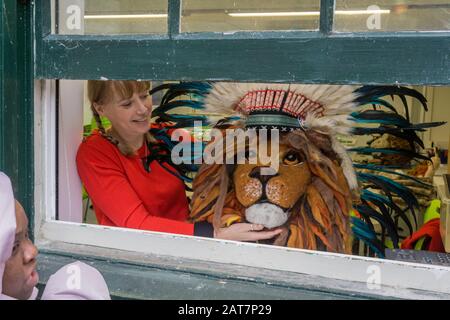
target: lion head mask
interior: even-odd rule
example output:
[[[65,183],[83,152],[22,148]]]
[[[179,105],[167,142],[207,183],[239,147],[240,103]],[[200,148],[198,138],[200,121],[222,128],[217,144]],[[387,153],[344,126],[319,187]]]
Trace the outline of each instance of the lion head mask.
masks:
[[[351,252],[351,234],[349,216],[351,205],[351,193],[338,159],[327,136],[317,132],[296,130],[281,135],[276,159],[280,162],[277,170],[263,174],[262,170],[271,168],[256,159],[253,163],[233,164],[214,164],[202,166],[194,181],[191,217],[194,221],[208,220],[217,227],[224,227],[236,222],[249,222],[263,225],[268,229],[284,227],[285,231],[277,238],[265,243],[316,250],[347,253]],[[242,146],[249,160],[257,155],[249,154],[247,146]],[[269,146],[269,157],[271,151]]]
[[[170,122],[173,128],[193,127],[194,121],[207,121],[217,133],[204,148],[218,161],[207,161],[201,165],[194,179],[190,218],[193,222],[208,220],[216,229],[240,222],[247,222],[264,225],[268,229],[282,227],[284,232],[267,243],[290,247],[352,254],[353,239],[363,242],[370,255],[384,256],[384,237],[392,238],[394,247],[399,247],[395,220],[406,218],[405,209],[415,215],[416,199],[410,190],[385,177],[379,177],[378,172],[393,172],[380,165],[353,164],[348,151],[366,154],[379,153],[406,155],[410,158],[424,158],[411,150],[424,145],[414,131],[441,125],[442,123],[411,124],[407,112],[406,118],[382,97],[387,96],[414,97],[427,110],[425,98],[415,90],[404,87],[384,86],[361,86],[273,84],[187,82],[178,84],[165,84],[151,91],[167,90],[159,106],[152,114],[159,121]],[[369,135],[386,133],[404,139],[413,146],[408,150],[385,148],[357,147],[347,150],[338,140],[337,135]],[[256,133],[235,144],[227,145],[229,130]],[[181,115],[168,112],[179,107],[189,107],[203,110],[205,115]],[[395,197],[402,198],[407,208],[402,210],[393,202]],[[381,224],[381,236],[375,232],[372,219]],[[367,110],[366,105],[375,106]]]

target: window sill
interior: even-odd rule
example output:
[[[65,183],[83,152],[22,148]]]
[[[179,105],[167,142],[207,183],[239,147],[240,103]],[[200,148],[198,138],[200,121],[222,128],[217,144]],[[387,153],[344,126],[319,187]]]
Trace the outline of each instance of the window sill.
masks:
[[[449,268],[320,252],[275,247],[157,233],[59,222],[45,222],[37,243],[40,250],[40,262],[41,280],[44,284],[49,275],[65,264],[75,260],[80,260],[90,263],[103,273],[113,296],[124,298],[151,299],[226,299],[231,297],[235,299],[287,299],[353,298],[450,299]],[[377,265],[380,271],[381,286],[375,289],[366,283],[370,277],[369,268]]]

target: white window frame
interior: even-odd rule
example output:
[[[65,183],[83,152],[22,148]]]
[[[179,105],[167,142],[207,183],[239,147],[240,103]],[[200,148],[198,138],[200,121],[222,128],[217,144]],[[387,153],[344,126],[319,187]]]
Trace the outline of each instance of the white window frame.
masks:
[[[140,252],[145,256],[162,256],[184,260],[226,264],[228,268],[245,266],[266,269],[278,272],[291,272],[308,276],[317,276],[327,279],[349,281],[348,291],[352,288],[351,283],[366,285],[373,295],[408,298],[415,297],[427,297],[427,292],[449,298],[450,292],[450,267],[419,264],[349,255],[272,246],[155,232],[60,221],[55,221],[56,211],[56,161],[55,116],[56,112],[55,85],[54,80],[35,80],[35,122],[34,126],[35,146],[35,242],[39,248],[50,248],[56,244],[70,244],[75,246],[78,252],[84,252],[104,257],[107,248],[114,252],[121,250],[121,256],[110,256],[124,261]],[[373,281],[379,273],[379,283]]]

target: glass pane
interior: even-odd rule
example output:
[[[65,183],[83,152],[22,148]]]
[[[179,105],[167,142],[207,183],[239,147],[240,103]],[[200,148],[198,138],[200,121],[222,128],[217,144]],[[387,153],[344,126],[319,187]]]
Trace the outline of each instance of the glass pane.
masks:
[[[106,113],[94,115],[87,93],[87,82],[82,80],[60,80],[58,106],[58,220],[145,230],[180,233],[180,223],[185,222],[189,211],[195,223],[214,215],[214,205],[219,192],[214,185],[227,176],[217,174],[217,168],[230,165],[227,178],[232,180],[222,192],[227,192],[227,202],[221,214],[232,224],[239,221],[264,224],[269,229],[290,226],[291,248],[334,251],[320,245],[323,238],[329,243],[339,240],[343,224],[353,221],[341,208],[349,211],[359,224],[353,230],[352,255],[373,256],[376,246],[384,250],[388,259],[435,264],[450,263],[450,255],[437,257],[428,251],[450,251],[450,199],[446,191],[445,175],[447,171],[450,124],[450,87],[414,87],[416,98],[405,96],[405,105],[399,95],[406,92],[403,87],[391,97],[388,90],[358,91],[365,96],[356,117],[361,121],[348,123],[355,130],[348,134],[335,134],[336,141],[331,140],[327,122],[321,122],[325,103],[334,103],[329,94],[335,95],[339,87],[324,89],[305,86],[272,84],[256,85],[247,83],[245,88],[220,85],[214,96],[224,99],[210,111],[191,107],[203,100],[208,86],[195,85],[170,94],[171,98],[162,100],[165,90],[151,97],[145,96],[126,98],[125,109],[121,101],[125,92],[113,91],[114,98],[99,107]],[[162,103],[166,107],[177,100],[181,104],[166,113],[183,121],[215,110],[212,124],[231,115],[227,110],[235,110],[233,101],[240,101],[239,106],[251,114],[241,117],[242,122],[233,124],[228,120],[219,122],[233,134],[232,128],[243,129],[244,125],[278,127],[282,131],[269,137],[271,157],[275,154],[276,171],[264,177],[261,170],[269,164],[246,163],[206,163],[207,149],[200,148],[202,156],[192,169],[180,165],[180,149],[173,148],[180,137],[194,153],[199,151],[191,143],[195,137],[196,142],[210,143],[216,127],[210,124],[184,124],[182,131],[162,130],[178,121],[163,120],[158,110]],[[340,150],[355,148],[348,154],[359,174],[352,205],[341,200],[350,176]],[[181,178],[153,165],[169,161],[173,173],[184,174],[188,170],[195,183],[186,182],[197,194],[185,189]],[[124,137],[132,137],[142,134],[142,142],[134,146],[135,156],[123,157],[124,149],[119,149],[128,141]],[[324,130],[318,131],[312,127],[304,130],[296,124],[306,112],[313,116]],[[401,129],[406,122],[410,128],[430,127],[425,122],[448,122],[418,133],[415,137]],[[296,241],[301,237],[306,238],[309,231],[300,232],[295,230],[314,230],[335,230],[320,234],[313,243]],[[267,149],[256,148],[243,151],[249,161],[257,154],[264,157]],[[166,218],[166,221],[149,221],[142,225],[137,218],[129,218],[144,215]],[[158,137],[155,141],[144,144],[144,136],[151,125]],[[428,230],[432,241],[411,241],[410,234],[415,237]],[[96,84],[92,88],[98,88],[97,102],[110,93]],[[184,164],[192,165],[192,153],[183,151]],[[319,109],[310,99],[312,93],[318,96],[323,103]],[[343,99],[342,105],[340,117],[351,112]],[[439,211],[436,199],[443,200],[440,208],[442,235],[439,234]],[[282,127],[285,123],[296,128],[294,135]],[[415,253],[393,250],[401,244],[404,249],[415,249]],[[236,150],[232,139],[226,142],[228,150]],[[267,135],[258,135],[259,146],[266,141]],[[341,169],[347,171],[346,178],[337,179]],[[376,240],[368,247],[366,234]],[[136,209],[136,196],[145,208]],[[359,86],[340,91],[344,96]],[[420,101],[429,100],[427,113]],[[152,171],[145,167],[148,160],[152,162]],[[143,93],[135,87],[129,94]],[[411,211],[407,203],[418,202]],[[258,243],[273,245],[274,239]],[[248,139],[235,130],[237,138]],[[311,204],[315,204],[318,210],[310,212]],[[287,246],[285,237],[278,245]],[[218,144],[213,152],[222,152]],[[152,82],[154,88],[163,82]],[[267,117],[257,118],[264,113]]]
[[[296,30],[316,30],[319,28],[320,4],[320,0],[309,0],[305,1],[291,0],[282,1],[266,0],[240,0],[242,1],[230,0],[219,1],[213,0],[184,0],[182,8],[181,32],[219,32],[242,31]]]
[[[371,0],[336,0],[336,7],[334,30],[347,32],[352,31],[421,31],[450,30],[450,4],[448,1],[436,0],[383,0],[375,2]]]
[[[167,33],[167,14],[168,0],[154,0],[150,1],[146,0],[58,0],[56,9],[58,21],[56,23],[55,32],[61,34],[134,34]]]

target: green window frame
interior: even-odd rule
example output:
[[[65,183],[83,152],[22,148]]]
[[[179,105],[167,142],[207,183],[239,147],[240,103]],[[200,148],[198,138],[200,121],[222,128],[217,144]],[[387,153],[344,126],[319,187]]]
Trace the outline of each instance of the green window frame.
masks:
[[[86,237],[76,245],[59,241],[47,243],[41,253],[53,267],[66,258],[105,257],[94,261],[104,271],[109,269],[111,281],[118,285],[115,274],[133,266],[166,265],[178,270],[180,266],[170,260],[149,259],[144,262],[135,256],[146,252],[145,245],[139,244],[135,255],[131,253],[121,260],[114,258],[114,254],[122,255],[128,243],[154,243],[157,248],[153,253],[164,254],[168,249],[169,255],[179,251],[196,253],[204,261],[209,258],[201,250],[217,250],[215,240],[201,240],[177,242],[176,236],[162,236],[146,232],[109,230],[100,226],[76,228],[66,223],[40,225],[43,220],[44,208],[40,197],[44,191],[42,176],[47,165],[40,152],[43,137],[37,127],[48,125],[42,119],[42,107],[39,93],[53,79],[102,79],[197,80],[215,80],[348,84],[450,85],[450,31],[436,32],[411,32],[339,33],[333,32],[335,0],[321,0],[319,31],[208,33],[180,33],[181,0],[168,0],[168,33],[164,35],[131,35],[127,36],[99,35],[60,35],[51,33],[51,0],[23,1],[5,0],[6,6],[16,14],[14,21],[25,21],[24,25],[16,24],[13,35],[15,42],[3,36],[0,40],[5,49],[0,50],[2,62],[0,69],[0,96],[2,105],[16,105],[12,108],[0,109],[0,169],[11,175],[16,185],[18,198],[24,203],[31,222],[31,229],[55,238],[65,235],[66,239]],[[424,276],[445,276],[449,268],[419,265],[404,272],[405,266],[401,263],[354,257],[347,257],[275,248],[257,248],[262,252],[275,255],[278,260],[300,259],[317,264],[317,273],[304,283],[304,287],[315,288],[333,287],[333,293],[343,289],[348,296],[349,288],[347,281],[353,277],[361,284],[366,266],[376,265],[384,270],[388,283],[395,288],[380,294],[406,297],[421,296],[420,291],[394,289],[405,281],[413,281],[412,288],[433,291],[432,287],[420,287]],[[299,275],[288,275],[290,271],[307,270],[297,261],[292,261],[281,273],[245,273],[244,278],[269,279],[283,286],[295,287],[291,279],[301,286]],[[219,258],[215,265],[193,262],[182,270],[192,271],[212,277],[221,277],[228,273],[233,279],[234,266],[221,266]],[[257,259],[253,246],[242,246],[222,243],[228,260],[239,261],[248,256]],[[88,246],[91,238],[106,247],[111,245],[116,249],[96,251]],[[365,288],[364,284],[352,288],[364,297],[378,295]],[[427,297],[448,297],[449,289],[439,289]],[[339,274],[332,283],[315,280],[322,270],[328,279]],[[5,35],[6,22],[0,13],[0,35]],[[261,257],[262,268],[279,264]],[[12,55],[18,55],[17,65],[9,65]],[[334,270],[328,270],[327,261],[338,267]],[[6,80],[8,76],[16,79],[12,85]],[[105,267],[110,260],[115,261],[114,267]],[[123,56],[127,56],[127,64],[123,63]],[[16,122],[17,116],[23,121]],[[141,289],[137,283],[131,283]]]
[[[6,173],[12,180],[16,198],[20,201],[30,217],[30,235],[33,237],[34,225],[33,215],[34,211],[34,143],[33,124],[34,120],[33,99],[33,75],[34,71],[33,56],[33,28],[34,18],[33,7],[25,1],[4,0],[0,8],[0,170]]]
[[[164,35],[96,36],[51,34],[50,1],[46,0],[36,3],[36,77],[45,79],[134,79],[169,80],[223,80],[350,84],[379,84],[444,85],[450,82],[450,62],[449,58],[450,32],[336,33],[332,31],[335,4],[334,0],[321,0],[319,31],[271,32],[239,32],[231,34],[217,33],[180,33],[181,0],[168,0],[168,33]],[[127,64],[123,63],[123,56],[127,56]]]

